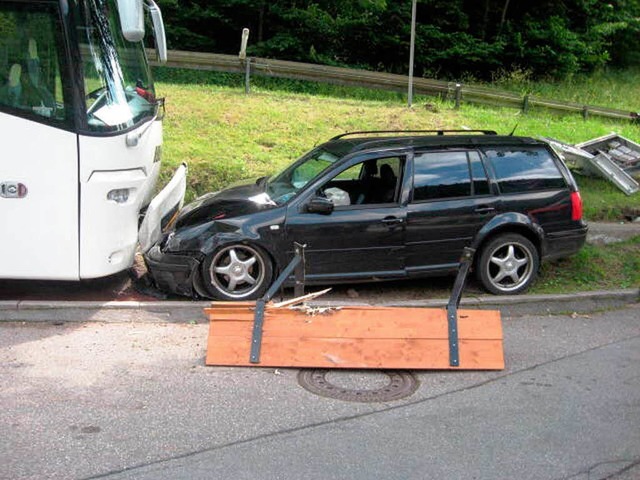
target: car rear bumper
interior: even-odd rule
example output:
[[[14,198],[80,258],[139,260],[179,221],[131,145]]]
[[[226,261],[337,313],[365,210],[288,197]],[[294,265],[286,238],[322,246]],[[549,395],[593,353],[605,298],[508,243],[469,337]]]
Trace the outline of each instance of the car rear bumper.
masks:
[[[547,235],[543,255],[543,260],[552,260],[568,256],[576,253],[582,248],[586,241],[588,228],[586,225],[578,229],[556,232]]]
[[[181,295],[189,296],[193,296],[194,292],[193,285],[193,277],[200,262],[192,256],[188,256],[168,253],[163,253],[160,249],[159,245],[154,245],[144,256],[148,271],[157,287],[161,290]]]

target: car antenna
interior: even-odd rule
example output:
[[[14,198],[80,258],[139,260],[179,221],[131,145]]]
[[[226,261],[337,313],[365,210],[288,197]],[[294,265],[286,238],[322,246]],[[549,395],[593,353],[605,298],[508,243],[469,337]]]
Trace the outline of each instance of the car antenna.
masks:
[[[517,122],[516,124],[510,133],[509,136],[513,136],[515,132],[519,125]]]

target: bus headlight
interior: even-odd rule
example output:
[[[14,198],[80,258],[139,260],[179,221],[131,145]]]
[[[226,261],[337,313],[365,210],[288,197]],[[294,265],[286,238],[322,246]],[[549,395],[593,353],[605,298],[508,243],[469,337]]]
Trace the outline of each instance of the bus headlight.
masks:
[[[130,189],[115,189],[108,192],[107,196],[107,200],[113,201],[120,204],[125,203],[129,200]]]

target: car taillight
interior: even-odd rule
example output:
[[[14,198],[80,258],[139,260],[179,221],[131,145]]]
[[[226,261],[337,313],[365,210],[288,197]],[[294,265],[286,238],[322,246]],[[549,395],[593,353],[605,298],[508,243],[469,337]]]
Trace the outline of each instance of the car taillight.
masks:
[[[571,192],[570,199],[571,197],[572,217],[572,221],[581,221],[583,214],[583,205],[581,197],[579,191]]]

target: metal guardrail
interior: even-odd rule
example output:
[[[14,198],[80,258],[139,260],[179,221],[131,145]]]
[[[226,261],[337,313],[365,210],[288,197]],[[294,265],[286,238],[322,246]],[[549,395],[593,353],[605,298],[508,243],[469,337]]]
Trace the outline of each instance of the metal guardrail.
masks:
[[[167,67],[239,73],[246,73],[283,78],[387,90],[403,92],[407,90],[408,76],[401,75],[296,62],[259,58],[249,58],[241,61],[237,56],[174,50],[168,52]],[[640,113],[597,106],[547,99],[531,95],[522,96],[515,93],[496,90],[489,88],[423,78],[414,78],[414,93],[452,99],[457,107],[463,102],[477,103],[505,107],[517,108],[526,113],[532,108],[542,108],[561,113],[579,113],[586,119],[590,116],[596,116],[623,120],[640,121]],[[149,50],[149,58],[155,58],[155,51]],[[155,66],[160,65],[156,62],[151,62]],[[248,68],[246,62],[250,62]]]

